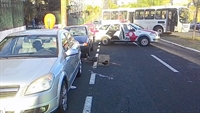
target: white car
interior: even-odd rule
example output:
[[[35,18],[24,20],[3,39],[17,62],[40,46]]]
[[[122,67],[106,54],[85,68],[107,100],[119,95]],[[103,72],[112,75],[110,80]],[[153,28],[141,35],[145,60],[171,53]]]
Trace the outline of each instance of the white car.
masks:
[[[0,66],[1,64],[0,73],[0,113],[51,113],[55,111],[59,113],[66,113],[67,109],[67,101],[68,99],[67,94],[71,87],[74,81],[77,76],[81,76],[82,68],[80,56],[81,56],[80,45],[70,34],[69,32],[63,29],[39,29],[35,30],[29,30],[13,33],[9,35],[0,42]]]
[[[142,46],[147,46],[151,43],[153,42],[157,42],[160,38],[159,33],[155,31],[151,30],[144,29],[141,27],[135,24],[131,23],[118,23],[114,24],[105,24],[100,26],[97,33],[95,35],[95,40],[97,40],[101,41],[103,45],[108,45],[109,43],[120,42],[137,42]]]

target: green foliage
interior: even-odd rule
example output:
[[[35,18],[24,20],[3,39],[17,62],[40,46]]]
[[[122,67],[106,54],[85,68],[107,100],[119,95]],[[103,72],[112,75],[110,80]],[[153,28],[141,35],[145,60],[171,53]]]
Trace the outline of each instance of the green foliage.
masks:
[[[124,5],[121,7],[128,8],[143,7],[155,6],[164,5],[170,3],[171,0],[139,0],[135,3],[133,3],[126,5]]]
[[[118,8],[118,5],[113,2],[113,0],[108,0],[109,8],[110,9],[114,9]]]

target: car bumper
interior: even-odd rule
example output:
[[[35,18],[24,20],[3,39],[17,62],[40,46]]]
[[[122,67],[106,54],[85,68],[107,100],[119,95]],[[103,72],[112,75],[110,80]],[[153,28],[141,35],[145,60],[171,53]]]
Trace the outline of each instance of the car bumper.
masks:
[[[151,36],[151,42],[158,42],[160,38],[160,36],[158,35],[156,36]]]
[[[87,54],[89,51],[89,46],[81,46],[80,48],[81,50],[82,55],[83,54]]]
[[[1,97],[0,101],[1,105],[0,107],[0,111],[4,112],[15,113],[33,113],[35,111],[39,113],[40,110],[45,111],[45,113],[49,113],[55,111],[58,107],[58,97],[55,95],[57,95],[56,91],[58,90],[51,90],[47,91],[39,93],[26,96],[20,97],[9,98],[3,99]]]

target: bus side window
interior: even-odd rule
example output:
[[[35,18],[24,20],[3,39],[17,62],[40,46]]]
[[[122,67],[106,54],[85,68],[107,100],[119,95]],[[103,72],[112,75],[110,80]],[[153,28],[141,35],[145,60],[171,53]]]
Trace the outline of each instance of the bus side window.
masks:
[[[162,11],[162,19],[166,19],[166,11]]]
[[[155,10],[149,9],[148,8],[145,12],[145,19],[154,19]]]
[[[161,11],[157,10],[156,12],[155,19],[161,19]]]
[[[105,11],[104,13],[103,11],[103,19],[105,20],[109,20],[110,18],[110,12],[109,11]]]
[[[136,16],[135,14],[135,19],[143,19],[144,17],[144,10],[138,10],[135,12]]]

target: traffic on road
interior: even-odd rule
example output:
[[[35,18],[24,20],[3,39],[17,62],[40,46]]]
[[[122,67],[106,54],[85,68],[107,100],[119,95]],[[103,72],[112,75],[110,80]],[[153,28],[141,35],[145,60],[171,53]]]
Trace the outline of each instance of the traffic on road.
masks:
[[[103,24],[96,28],[91,28],[91,24],[67,26],[63,28],[55,28],[55,16],[49,13],[46,17],[45,29],[39,29],[27,30],[13,33],[4,38],[0,43],[0,113],[92,113],[189,113],[198,113],[200,110],[199,88],[200,82],[200,50],[188,47],[184,45],[178,44],[172,40],[171,36],[163,37],[156,31],[145,29],[138,25],[133,23],[123,23]]]

